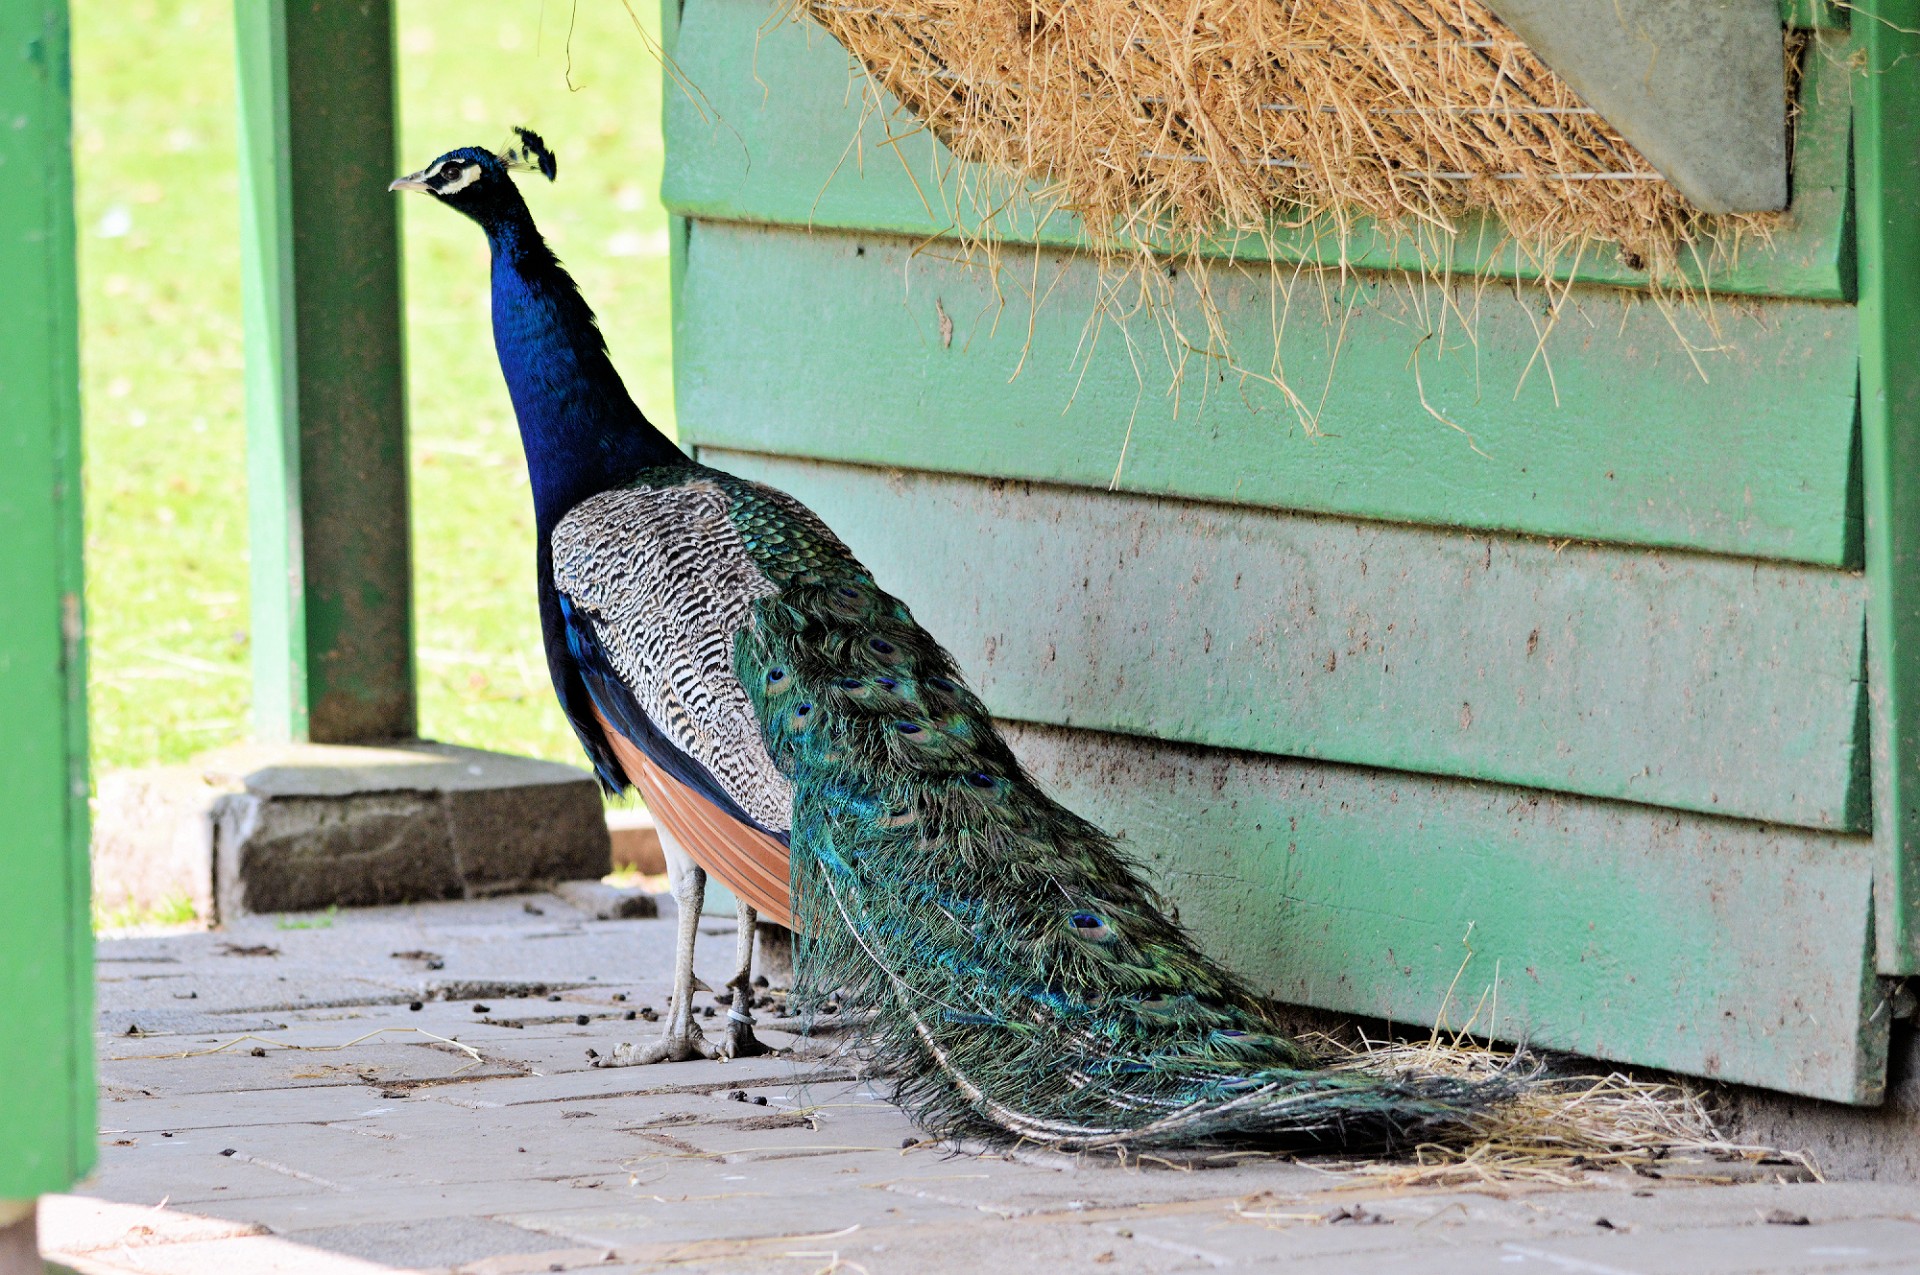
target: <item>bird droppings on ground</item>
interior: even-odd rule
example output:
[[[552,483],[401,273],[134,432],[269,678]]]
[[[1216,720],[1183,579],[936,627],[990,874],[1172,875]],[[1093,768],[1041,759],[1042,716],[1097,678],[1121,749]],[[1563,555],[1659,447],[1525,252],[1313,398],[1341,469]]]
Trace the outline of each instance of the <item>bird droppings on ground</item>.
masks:
[[[622,1015],[664,1004],[671,962],[672,904],[665,920],[587,921],[567,939],[523,943],[543,922],[512,898],[342,912],[331,929],[275,933],[283,951],[273,963],[226,960],[223,944],[247,944],[272,921],[249,918],[226,933],[110,940],[100,969],[101,1167],[87,1194],[51,1204],[47,1243],[78,1271],[159,1273],[186,1269],[411,1270],[486,1275],[551,1270],[934,1273],[995,1267],[1009,1259],[1121,1271],[1273,1270],[1311,1274],[1416,1265],[1428,1273],[1609,1269],[1666,1274],[1906,1269],[1920,1242],[1920,1194],[1913,1187],[1815,1182],[1799,1163],[1731,1163],[1639,1148],[1652,1179],[1591,1150],[1556,1153],[1543,1168],[1501,1163],[1491,1152],[1463,1167],[1420,1149],[1399,1160],[1366,1162],[1223,1154],[1121,1160],[927,1141],[833,1038],[808,1040],[761,1025],[783,1056],[596,1071],[589,1056],[657,1031]],[[181,1015],[149,972],[188,974],[202,994],[188,1018]],[[696,967],[718,977],[730,966],[732,934],[701,938]],[[443,972],[390,956],[411,949],[442,954]],[[1498,1065],[1468,1052],[1425,1065]],[[280,1010],[303,995],[329,1008]],[[1598,1097],[1574,1108],[1598,1121]]]

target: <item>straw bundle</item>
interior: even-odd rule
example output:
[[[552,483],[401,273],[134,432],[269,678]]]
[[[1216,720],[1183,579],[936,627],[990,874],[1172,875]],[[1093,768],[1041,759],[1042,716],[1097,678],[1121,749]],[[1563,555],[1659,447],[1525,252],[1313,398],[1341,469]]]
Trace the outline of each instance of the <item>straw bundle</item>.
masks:
[[[1703,1093],[1685,1085],[1646,1079],[1615,1071],[1602,1074],[1567,1072],[1537,1074],[1511,1102],[1488,1114],[1470,1138],[1452,1145],[1423,1145],[1401,1160],[1361,1160],[1342,1166],[1357,1177],[1356,1186],[1453,1187],[1509,1183],[1564,1187],[1587,1184],[1593,1175],[1622,1170],[1645,1172],[1658,1165],[1677,1180],[1705,1183],[1818,1176],[1809,1156],[1728,1140],[1718,1131]],[[1337,1036],[1314,1033],[1304,1038],[1337,1068],[1391,1075],[1484,1078],[1503,1074],[1522,1061],[1512,1052],[1439,1030],[1424,1041],[1380,1040],[1352,1030]],[[1734,1166],[1775,1166],[1755,1176],[1733,1175]]]
[[[1271,236],[1277,228],[1325,216],[1342,237],[1360,214],[1424,243],[1443,242],[1472,210],[1493,213],[1537,264],[1598,241],[1615,245],[1627,266],[1661,277],[1687,261],[1713,226],[1478,0],[1190,0],[1177,6],[1146,0],[798,0],[893,96],[961,158],[1044,186],[1042,203],[1079,213],[1102,251],[1152,244],[1192,250],[1225,234]],[[1764,228],[1765,217],[1714,220]]]

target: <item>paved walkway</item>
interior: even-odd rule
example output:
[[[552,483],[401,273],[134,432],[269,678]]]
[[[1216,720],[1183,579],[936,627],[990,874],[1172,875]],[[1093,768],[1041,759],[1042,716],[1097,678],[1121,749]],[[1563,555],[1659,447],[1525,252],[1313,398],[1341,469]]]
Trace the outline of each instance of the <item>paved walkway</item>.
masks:
[[[43,1246],[78,1272],[612,1271],[945,1272],[1033,1267],[1111,1271],[1464,1272],[1717,1273],[1920,1270],[1920,1187],[1878,1184],[1754,1182],[1724,1187],[1597,1173],[1583,1189],[1399,1192],[1363,1186],[1314,1163],[1271,1159],[1192,1172],[976,1156],[929,1144],[824,1042],[767,1037],[797,1047],[795,1057],[595,1071],[586,1055],[655,1031],[642,1015],[665,1007],[672,917],[602,922],[551,894],[242,923],[224,932],[107,940],[100,945],[101,1167],[81,1196],[56,1197],[43,1206]],[[704,930],[698,968],[718,988],[732,950],[731,921]]]

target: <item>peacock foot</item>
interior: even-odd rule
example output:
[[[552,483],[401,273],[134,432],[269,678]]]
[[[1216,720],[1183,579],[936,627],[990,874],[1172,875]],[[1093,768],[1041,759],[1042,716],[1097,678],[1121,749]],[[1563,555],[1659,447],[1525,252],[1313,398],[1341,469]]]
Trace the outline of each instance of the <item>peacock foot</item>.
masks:
[[[729,1017],[723,1039],[717,1050],[717,1056],[722,1059],[746,1058],[774,1054],[776,1050],[757,1039],[751,1022]]]
[[[595,1059],[592,1064],[595,1068],[644,1065],[662,1062],[678,1062],[725,1057],[721,1049],[706,1040],[698,1026],[689,1023],[684,1030],[669,1029],[653,1041],[641,1044],[625,1043],[618,1045],[610,1056]]]

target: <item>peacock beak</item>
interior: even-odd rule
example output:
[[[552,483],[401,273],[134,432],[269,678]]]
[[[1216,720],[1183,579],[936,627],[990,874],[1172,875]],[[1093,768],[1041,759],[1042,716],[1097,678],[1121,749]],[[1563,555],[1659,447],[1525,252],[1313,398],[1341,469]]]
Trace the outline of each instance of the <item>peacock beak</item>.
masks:
[[[389,184],[388,191],[414,190],[431,193],[433,189],[426,180],[426,169],[397,179]]]

